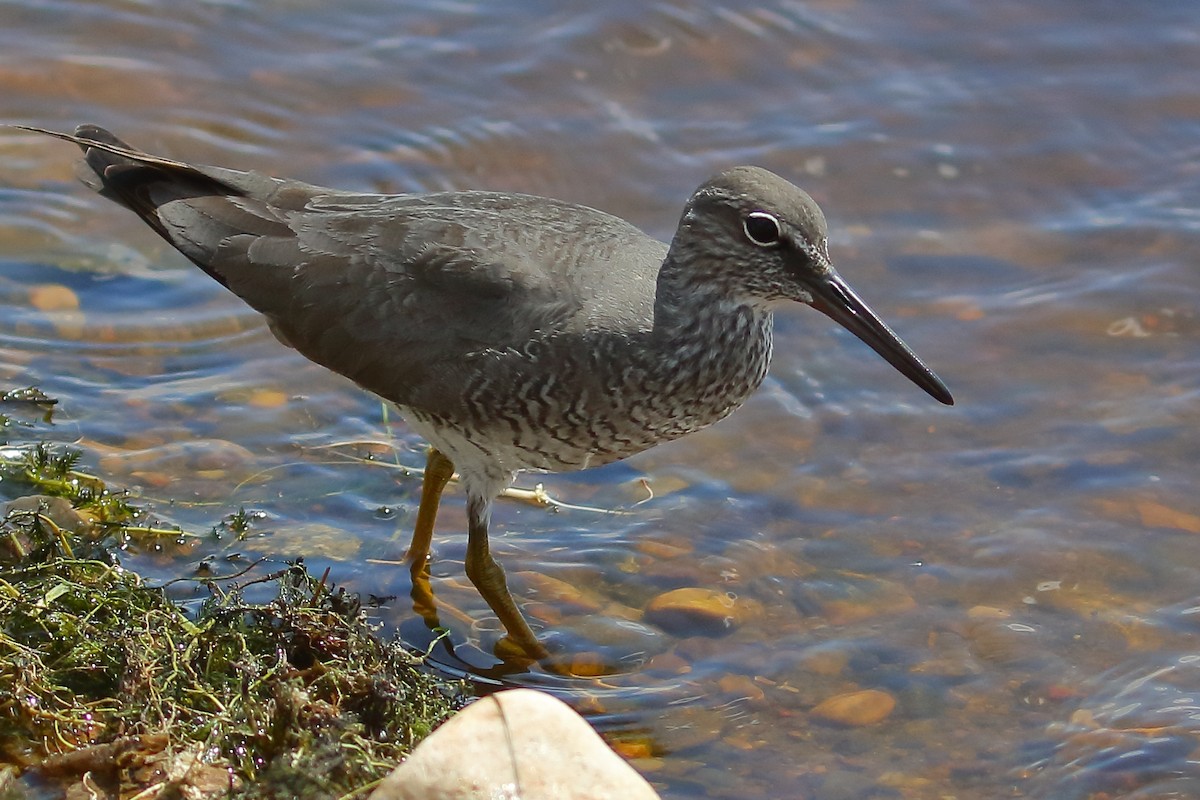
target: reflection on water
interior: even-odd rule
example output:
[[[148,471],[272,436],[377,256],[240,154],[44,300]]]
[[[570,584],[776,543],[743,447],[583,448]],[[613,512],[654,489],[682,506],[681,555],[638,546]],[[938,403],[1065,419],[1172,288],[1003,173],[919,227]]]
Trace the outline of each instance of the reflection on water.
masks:
[[[533,673],[494,677],[499,683],[544,686],[572,700],[670,797],[1180,797],[1198,794],[1196,691],[1198,350],[1196,85],[1195,6],[1183,1],[1130,5],[823,0],[812,3],[385,3],[359,0],[338,4],[7,3],[0,41],[4,120],[64,129],[91,119],[156,152],[360,189],[490,188],[548,194],[613,211],[666,238],[686,197],[713,170],[756,162],[803,184],[830,215],[833,260],[860,292],[952,386],[960,405],[943,410],[817,314],[790,310],[780,320],[772,377],[748,407],[711,430],[597,471],[523,479],[574,505],[626,513],[501,503],[493,545],[527,614],[557,648],[618,670],[597,680]],[[408,597],[407,571],[399,566],[416,506],[421,444],[382,404],[278,345],[255,316],[116,208],[74,184],[65,147],[13,131],[0,138],[0,384],[37,385],[62,400],[52,423],[23,422],[83,449],[86,464],[135,489],[162,519],[205,532],[240,507],[262,512],[243,542],[214,541],[171,559],[130,552],[136,567],[167,579],[214,551],[299,556],[360,592]],[[463,576],[465,511],[452,490],[440,520],[433,582],[456,648],[436,651],[450,669],[488,670],[497,624]],[[419,646],[432,638],[402,600],[382,607],[379,618]]]

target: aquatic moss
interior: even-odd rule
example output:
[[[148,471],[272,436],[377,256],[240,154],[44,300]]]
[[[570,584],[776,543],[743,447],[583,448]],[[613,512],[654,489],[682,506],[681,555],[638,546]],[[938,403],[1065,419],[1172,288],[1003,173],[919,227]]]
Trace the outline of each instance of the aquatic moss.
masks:
[[[420,658],[395,641],[382,640],[355,597],[310,574],[301,562],[235,586],[206,583],[209,594],[196,615],[187,614],[162,590],[122,567],[108,545],[116,539],[151,531],[131,525],[139,512],[95,477],[79,472],[77,454],[36,446],[0,456],[0,476],[50,496],[11,510],[0,522],[0,760],[60,785],[90,780],[106,792],[126,796],[148,789],[205,797],[341,797],[364,791],[388,773],[419,741],[466,700],[465,688],[436,679],[422,670]],[[262,601],[247,601],[250,586]]]

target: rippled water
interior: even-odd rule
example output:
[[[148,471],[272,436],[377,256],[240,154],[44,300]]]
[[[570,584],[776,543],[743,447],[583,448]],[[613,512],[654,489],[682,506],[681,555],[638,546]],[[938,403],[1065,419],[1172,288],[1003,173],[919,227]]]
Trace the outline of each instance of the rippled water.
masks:
[[[597,471],[525,478],[565,502],[628,514],[500,504],[493,545],[534,623],[566,646],[619,662],[623,672],[596,682],[525,673],[506,680],[552,688],[587,713],[669,797],[1162,798],[1200,796],[1200,683],[1199,350],[1200,10],[1191,2],[774,2],[770,3],[384,2],[20,2],[4,3],[0,43],[1,120],[67,129],[83,119],[102,123],[149,150],[365,190],[489,188],[546,194],[605,208],[667,239],[685,198],[709,173],[736,163],[759,163],[803,184],[826,208],[835,262],[858,290],[952,386],[959,405],[941,409],[854,340],[805,308],[782,313],[770,381],[740,413],[708,431]],[[255,315],[158,241],[133,216],[73,183],[70,147],[14,131],[0,135],[0,381],[4,388],[35,384],[61,401],[52,426],[28,423],[84,450],[84,463],[137,492],[161,519],[204,532],[241,507],[262,512],[250,538],[128,558],[162,578],[186,573],[213,552],[298,556],[362,593],[407,595],[407,572],[384,563],[402,556],[418,497],[418,478],[384,466],[422,463],[422,443],[376,400],[278,345]],[[464,508],[453,493],[440,518],[435,585],[462,659],[486,669],[496,623],[462,575]],[[720,632],[642,616],[653,597],[683,586],[727,594],[740,610]],[[402,599],[382,607],[379,619],[418,645],[429,638]],[[868,689],[871,706],[851,727],[829,722],[830,699]]]

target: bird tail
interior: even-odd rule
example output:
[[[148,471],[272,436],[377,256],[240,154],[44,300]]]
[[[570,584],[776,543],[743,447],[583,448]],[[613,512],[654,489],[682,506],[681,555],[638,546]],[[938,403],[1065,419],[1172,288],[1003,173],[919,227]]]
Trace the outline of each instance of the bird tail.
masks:
[[[90,123],[78,126],[73,135],[35,127],[19,125],[15,127],[75,143],[85,154],[77,166],[77,175],[87,185],[101,195],[132,210],[147,224],[168,241],[172,240],[156,212],[159,206],[172,201],[215,195],[242,196],[243,190],[203,172],[192,165],[138,151],[104,128]]]

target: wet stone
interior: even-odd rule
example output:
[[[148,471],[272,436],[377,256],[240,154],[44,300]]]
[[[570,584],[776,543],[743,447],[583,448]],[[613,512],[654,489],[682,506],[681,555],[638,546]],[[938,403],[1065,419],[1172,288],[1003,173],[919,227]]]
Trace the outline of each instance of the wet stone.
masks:
[[[972,654],[968,644],[962,637],[956,635],[934,635],[930,637],[933,643],[931,655],[916,664],[910,669],[911,675],[934,676],[944,678],[961,678],[978,674],[981,668],[979,663]]]
[[[191,441],[173,442],[139,451],[108,448],[100,458],[100,471],[120,476],[135,476],[149,478],[159,474],[169,482],[183,475],[207,474],[214,477],[241,473],[249,469],[254,460],[253,454],[245,448],[233,442],[211,439],[196,439]]]
[[[818,649],[805,653],[800,661],[800,665],[803,670],[812,674],[831,677],[841,675],[849,664],[850,654],[844,650]]]
[[[528,588],[524,594],[538,604],[553,606],[557,614],[563,617],[573,615],[599,615],[619,621],[638,622],[643,616],[640,610],[623,604],[588,586],[591,576],[580,576],[573,582],[556,578],[541,572],[529,570],[516,573]]]
[[[876,724],[884,720],[894,711],[896,704],[895,698],[885,691],[873,689],[848,692],[828,698],[812,709],[811,715],[814,719],[830,724],[848,727],[858,727]]]
[[[653,743],[649,741],[641,739],[635,740],[618,740],[609,742],[611,748],[620,755],[627,759],[646,759],[654,757]]]
[[[1189,510],[1165,504],[1153,498],[1141,496],[1096,499],[1092,504],[1099,515],[1112,520],[1147,527],[1181,531],[1189,533],[1200,533],[1200,515]]]
[[[1135,505],[1142,524],[1149,527],[1173,529],[1191,533],[1200,533],[1200,515],[1192,513],[1157,502],[1149,500],[1138,500]]]
[[[1045,657],[1045,639],[1035,627],[1021,622],[983,619],[973,621],[967,625],[965,631],[971,654],[979,660],[990,663],[1011,665],[1040,660]]]
[[[817,614],[825,618],[832,624],[842,626],[882,616],[908,611],[916,607],[916,601],[906,589],[897,582],[849,572],[834,572],[798,583],[791,599],[801,614]]]
[[[748,620],[760,616],[763,611],[761,604],[754,600],[739,598],[733,594],[697,587],[689,587],[669,591],[659,595],[651,600],[646,609],[646,619],[671,634],[682,636],[695,635],[720,636],[730,632]]]
[[[713,659],[719,658],[728,651],[728,645],[719,639],[704,635],[695,635],[678,640],[673,649],[676,654],[691,664],[696,664]]]
[[[967,618],[974,620],[1002,620],[1010,618],[1013,614],[1004,608],[980,605],[976,605],[967,610]]]
[[[323,523],[311,523],[290,525],[271,532],[270,537],[245,539],[241,544],[244,549],[267,551],[281,553],[288,557],[323,558],[333,560],[348,561],[357,557],[361,548],[361,539],[346,531]]]
[[[647,583],[658,586],[669,586],[680,587],[706,580],[703,570],[691,558],[660,559],[643,557],[639,559],[639,574],[643,576]]]
[[[670,730],[661,733],[659,737],[662,746],[670,752],[677,752],[708,744],[719,739],[726,724],[726,719],[717,710],[695,706],[682,710],[670,716]]]
[[[554,605],[564,613],[573,613],[590,614],[599,612],[603,604],[602,598],[575,584],[564,581],[536,571],[522,571],[515,574],[529,586],[527,594],[532,598]]]
[[[287,403],[289,398],[288,394],[282,391],[269,389],[256,389],[248,398],[247,403],[252,406],[260,408],[275,408],[283,406]]]
[[[92,523],[77,510],[65,498],[40,495],[31,495],[12,500],[4,506],[4,517],[21,514],[36,514],[48,520],[61,529],[77,533],[82,533],[91,528]]]
[[[76,293],[66,286],[55,284],[44,284],[32,288],[29,297],[29,302],[31,306],[42,312],[69,311],[79,310],[80,302]]]
[[[674,652],[666,652],[653,655],[645,665],[644,669],[645,673],[660,673],[674,675],[685,674],[692,669],[690,662]]]
[[[635,542],[634,549],[639,553],[654,559],[667,560],[688,556],[694,549],[689,542],[679,543],[649,540]]]
[[[568,666],[569,674],[578,677],[601,677],[616,673],[615,666],[609,663],[600,653],[592,652],[579,652],[573,654]]]
[[[780,547],[753,540],[734,542],[726,551],[725,555],[735,562],[740,573],[760,579],[766,577],[778,577],[790,582],[804,579],[817,573],[817,568],[806,562],[794,557]]]
[[[765,697],[764,689],[751,678],[745,675],[729,674],[718,679],[718,687],[724,694],[733,696],[737,699],[744,700],[754,703],[762,701]]]
[[[652,627],[636,621],[614,617],[606,613],[589,615],[573,620],[571,625],[573,632],[598,646],[613,648],[622,652],[640,652],[655,653],[665,649],[666,639],[661,632]]]

